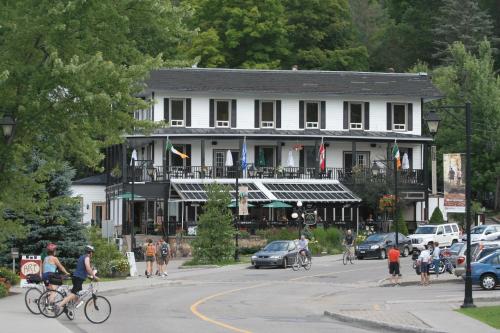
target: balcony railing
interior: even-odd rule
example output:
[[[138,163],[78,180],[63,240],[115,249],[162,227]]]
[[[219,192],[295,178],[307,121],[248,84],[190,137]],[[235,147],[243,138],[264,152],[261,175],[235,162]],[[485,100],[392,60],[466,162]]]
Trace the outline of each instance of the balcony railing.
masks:
[[[392,169],[384,169],[375,174],[371,168],[357,167],[353,169],[335,168],[326,168],[324,172],[314,168],[290,167],[257,167],[250,165],[244,172],[236,167],[191,166],[182,167],[174,166],[163,167],[161,166],[152,168],[150,163],[142,163],[135,168],[135,182],[156,182],[167,181],[171,179],[209,179],[236,178],[237,172],[240,178],[281,179],[326,179],[337,180],[345,184],[355,184],[393,182],[394,176]],[[424,183],[423,170],[419,169],[410,169],[408,170],[400,170],[398,176],[398,184],[413,186],[422,186]],[[128,170],[128,181],[132,181],[133,170],[129,165]]]

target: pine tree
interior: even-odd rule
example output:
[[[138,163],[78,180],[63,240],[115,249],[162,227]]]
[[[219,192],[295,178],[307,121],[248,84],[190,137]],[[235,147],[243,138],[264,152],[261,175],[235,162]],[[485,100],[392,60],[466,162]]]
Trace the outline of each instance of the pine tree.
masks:
[[[197,229],[197,237],[193,244],[193,261],[205,264],[215,264],[225,262],[231,259],[234,254],[235,249],[234,242],[234,228],[232,222],[232,214],[228,207],[231,201],[231,197],[227,188],[219,184],[211,184],[206,187],[207,197],[207,201],[204,207],[204,211],[200,216]]]
[[[429,223],[432,224],[439,225],[437,224],[442,224],[444,223],[444,219],[441,210],[438,208],[440,207],[436,207],[433,212],[430,219]]]
[[[473,52],[477,51],[479,44],[485,37],[488,38],[492,36],[493,26],[492,20],[488,14],[479,8],[478,0],[443,0],[443,4],[435,18],[433,31],[434,37],[435,52],[432,57],[441,59],[447,62],[450,60],[449,48],[453,43],[458,41],[462,42],[467,50]]]

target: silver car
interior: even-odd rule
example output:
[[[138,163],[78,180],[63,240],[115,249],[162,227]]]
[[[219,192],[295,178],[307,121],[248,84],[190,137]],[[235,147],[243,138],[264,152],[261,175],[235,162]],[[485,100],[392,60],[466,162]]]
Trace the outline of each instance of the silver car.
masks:
[[[500,241],[486,241],[484,242],[475,242],[471,244],[471,261],[474,262],[483,257],[491,250],[488,249],[500,248]],[[455,274],[458,278],[464,275],[466,270],[466,251],[467,247],[464,242],[458,253],[455,256],[452,252],[451,257],[452,262],[455,267]]]
[[[263,266],[279,266],[285,268],[292,265],[294,263],[298,249],[298,242],[293,240],[278,240],[270,243],[265,247],[256,253],[251,257],[251,264],[257,269]]]

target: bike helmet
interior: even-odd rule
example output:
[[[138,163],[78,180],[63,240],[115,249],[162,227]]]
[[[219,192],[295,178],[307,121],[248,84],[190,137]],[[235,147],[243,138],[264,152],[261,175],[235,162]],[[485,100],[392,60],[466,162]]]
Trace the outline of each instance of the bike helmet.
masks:
[[[49,251],[55,251],[57,249],[57,245],[53,243],[49,243],[46,248],[48,252]]]
[[[85,247],[85,251],[88,253],[91,252],[95,252],[95,248],[94,247],[90,245],[86,245]]]

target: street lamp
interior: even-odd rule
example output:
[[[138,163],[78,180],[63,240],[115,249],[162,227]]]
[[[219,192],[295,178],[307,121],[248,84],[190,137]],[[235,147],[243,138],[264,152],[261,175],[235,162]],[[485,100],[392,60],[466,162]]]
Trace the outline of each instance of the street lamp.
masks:
[[[291,217],[294,219],[297,219],[298,223],[298,232],[299,238],[300,240],[302,229],[302,223],[304,218],[305,220],[305,216],[303,208],[303,204],[300,200],[296,203],[297,209],[297,211],[292,213]],[[299,220],[299,216],[303,218]]]
[[[438,129],[441,118],[433,109],[427,115],[425,119],[427,123],[429,131],[433,138],[434,139]],[[435,195],[437,194],[437,167],[436,150],[436,146],[434,143],[431,147],[431,162],[432,184],[432,194]]]
[[[0,125],[2,126],[3,135],[5,140],[7,144],[9,144],[13,136],[16,123],[14,119],[11,115],[7,114],[5,114],[0,121]]]
[[[472,127],[471,116],[471,104],[468,100],[463,107],[463,105],[455,106],[444,106],[434,107],[428,114],[425,120],[433,137],[437,131],[440,119],[434,111],[441,110],[447,111],[451,109],[465,109],[466,154],[466,173],[465,178],[466,216],[466,233],[467,237],[466,242],[466,265],[465,288],[464,303],[460,306],[463,308],[468,308],[475,307],[473,302],[472,291],[471,262],[471,237],[470,233],[471,229],[471,201],[472,179],[471,148]]]

